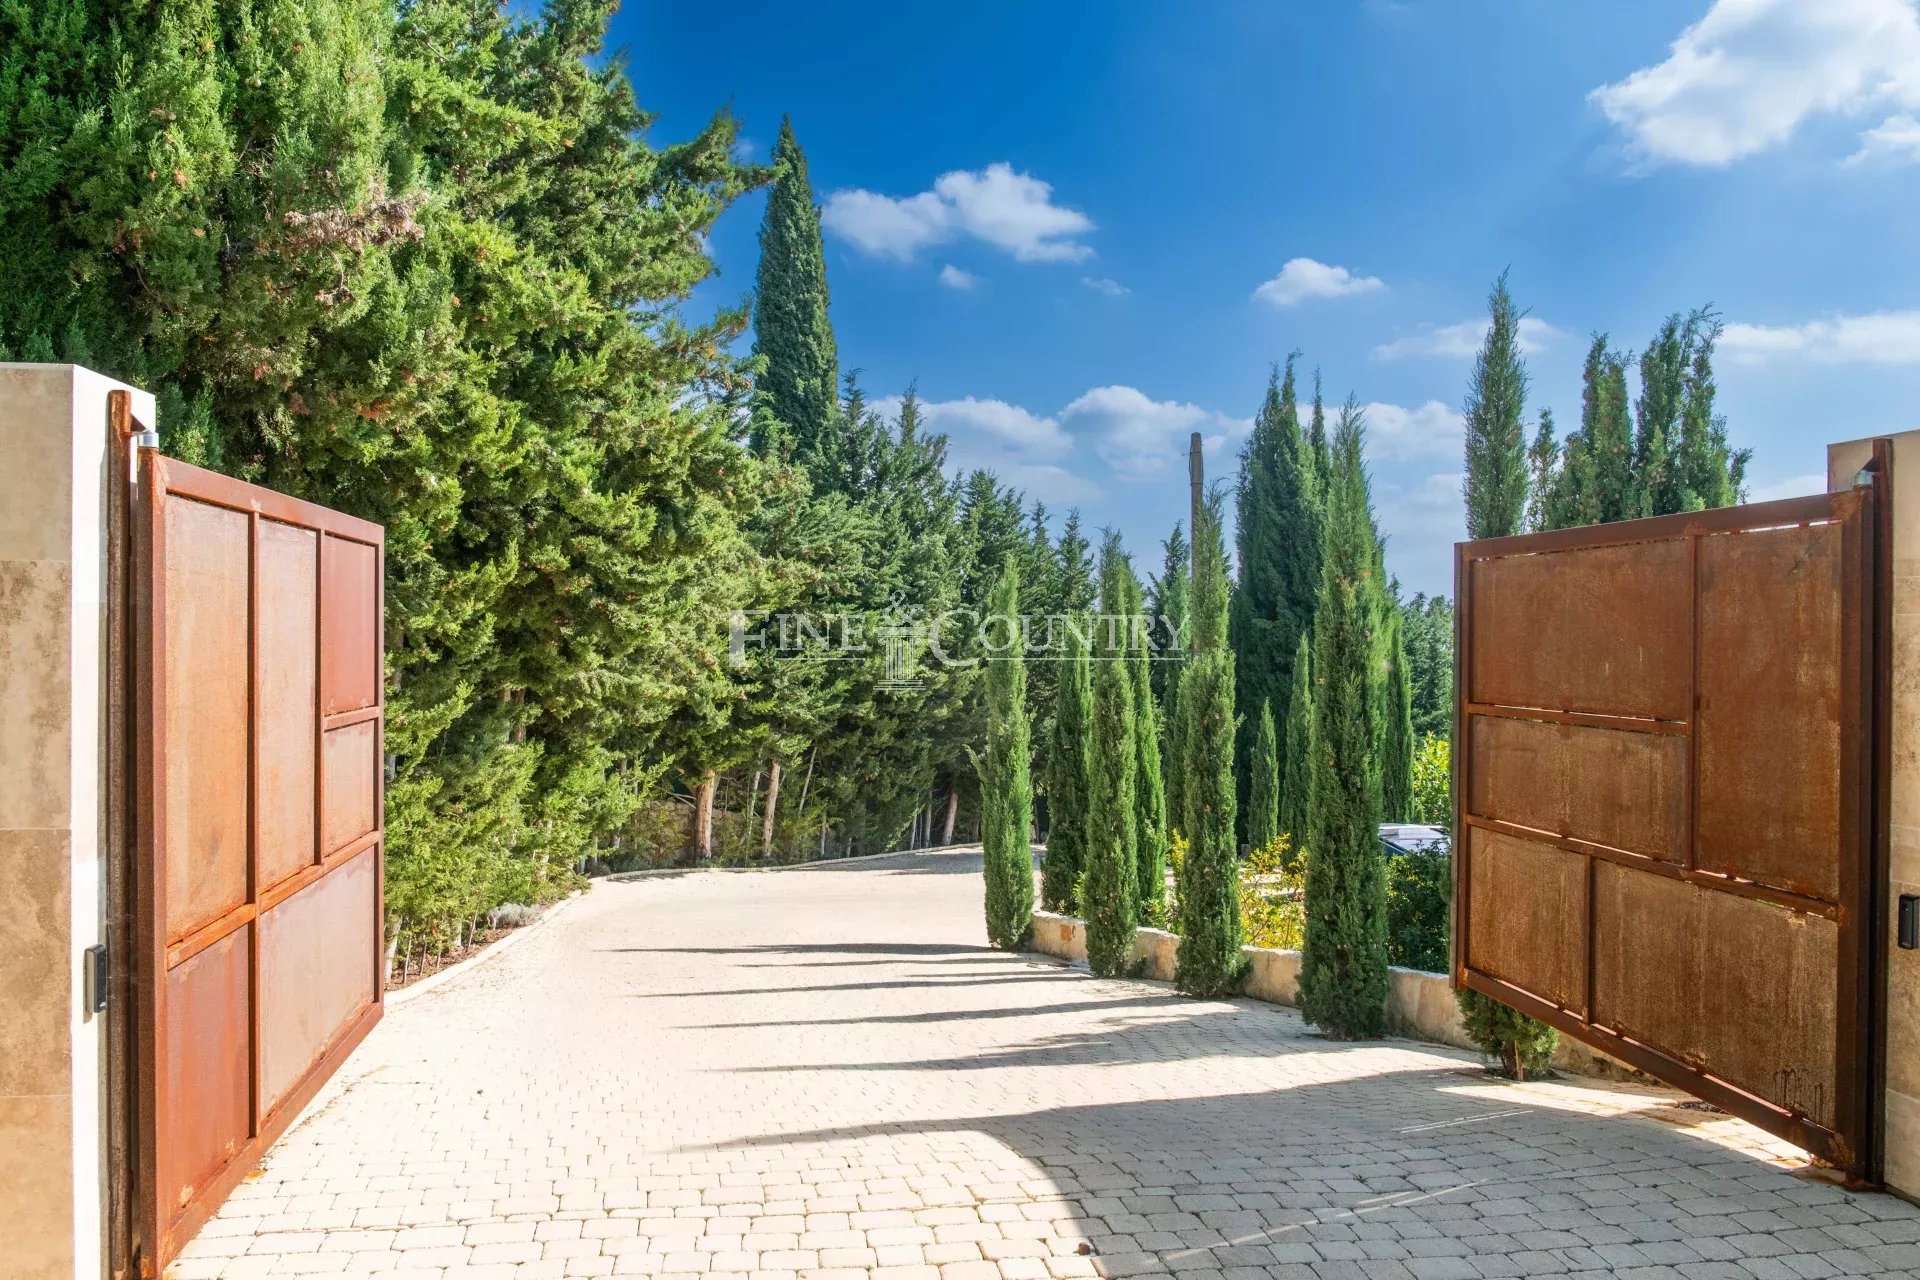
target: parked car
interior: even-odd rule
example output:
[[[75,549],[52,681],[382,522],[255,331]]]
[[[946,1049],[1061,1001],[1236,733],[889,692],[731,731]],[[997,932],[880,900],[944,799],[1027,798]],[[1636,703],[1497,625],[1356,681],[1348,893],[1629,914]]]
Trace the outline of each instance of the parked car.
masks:
[[[1398,823],[1381,823],[1378,829],[1378,836],[1383,850],[1387,856],[1391,857],[1410,852],[1425,851],[1448,843],[1447,833],[1441,828],[1429,825]]]

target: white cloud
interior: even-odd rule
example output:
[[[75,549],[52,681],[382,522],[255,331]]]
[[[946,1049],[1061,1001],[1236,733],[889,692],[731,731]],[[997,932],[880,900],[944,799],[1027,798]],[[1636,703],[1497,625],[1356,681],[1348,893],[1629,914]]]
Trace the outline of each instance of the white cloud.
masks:
[[[1286,262],[1278,274],[1262,284],[1254,291],[1254,297],[1279,307],[1293,306],[1310,299],[1331,299],[1377,292],[1386,289],[1384,282],[1376,277],[1354,275],[1347,267],[1322,263],[1306,257],[1296,257]]]
[[[1417,333],[1373,347],[1372,354],[1375,359],[1392,359],[1410,356],[1433,356],[1453,358],[1469,358],[1477,354],[1485,338],[1490,322],[1485,319],[1474,319],[1442,326],[1425,326]],[[1519,319],[1517,331],[1519,349],[1524,354],[1534,354],[1562,335],[1560,331],[1543,320],[1529,315]]]
[[[823,225],[870,255],[907,261],[923,247],[967,235],[998,247],[1020,261],[1083,261],[1094,251],[1077,239],[1095,227],[1086,214],[1053,203],[1051,185],[999,162],[980,171],[954,171],[939,176],[931,190],[899,199],[860,189],[837,190],[827,200],[822,212]]]
[[[1717,0],[1703,18],[1679,34],[1666,60],[1591,91],[1589,98],[1627,135],[1630,151],[1646,162],[1721,167],[1786,141],[1807,117],[1832,114],[1857,115],[1877,106],[1920,107],[1920,0]]]
[[[1237,419],[1188,403],[1154,400],[1133,387],[1116,385],[1094,388],[1083,394],[1061,411],[1061,420],[1077,434],[1092,439],[1096,451],[1120,477],[1132,479],[1148,478],[1169,469],[1184,457],[1191,432],[1201,431],[1206,452],[1217,454],[1231,440],[1247,433],[1251,426],[1250,419]]]
[[[1746,499],[1751,502],[1763,502],[1827,492],[1827,476],[1823,473],[1810,473],[1750,488]]]
[[[938,277],[940,283],[946,287],[961,291],[971,291],[978,285],[978,278],[972,274],[951,264],[945,264]]]
[[[1251,430],[1251,419],[1236,418],[1188,403],[1154,400],[1132,386],[1112,385],[1089,389],[1054,415],[1043,415],[1004,400],[974,398],[919,402],[926,430],[947,435],[950,470],[957,474],[975,468],[991,468],[1005,481],[1050,504],[1083,502],[1100,495],[1102,486],[1087,472],[1097,468],[1088,454],[1096,455],[1116,477],[1130,481],[1155,478],[1183,463],[1192,431],[1202,432],[1204,451],[1216,457]],[[900,397],[887,397],[873,403],[876,410],[889,419],[898,414]]]
[[[957,444],[985,437],[997,444],[1034,457],[1059,457],[1072,452],[1073,442],[1055,418],[1037,415],[1022,407],[997,399],[980,399],[970,396],[959,400],[921,402],[920,410],[929,429],[947,434]],[[887,413],[897,412],[898,399],[889,398]]]
[[[1082,277],[1082,284],[1098,293],[1108,297],[1117,298],[1129,295],[1132,290],[1116,281],[1108,278],[1094,277]]]
[[[1895,164],[1920,163],[1920,118],[1910,114],[1891,116],[1881,124],[1860,134],[1861,148],[1844,162],[1853,167],[1875,161]]]
[[[1774,326],[1737,323],[1727,325],[1720,338],[1719,349],[1735,362],[1758,364],[1775,357],[1796,356],[1822,363],[1920,364],[1920,309],[1853,316],[1839,314],[1798,325]]]
[[[1093,249],[1074,240],[1095,227],[1085,214],[1052,204],[1052,186],[1029,175],[1016,173],[1006,163],[997,163],[980,172],[956,171],[941,175],[933,190],[953,208],[958,225],[970,234],[1002,248],[1021,261],[1081,261],[1092,255]]]
[[[1023,493],[1029,503],[1036,500],[1055,506],[1087,502],[1099,497],[1102,491],[1099,485],[1086,477],[1058,464],[1013,463],[992,468],[1003,482]]]
[[[921,247],[944,241],[950,233],[950,212],[938,197],[929,192],[898,200],[862,190],[834,192],[822,211],[823,224],[868,254],[909,261]]]
[[[955,400],[919,402],[924,430],[947,435],[949,470],[955,475],[978,468],[992,469],[1001,479],[1037,499],[1054,504],[1081,502],[1099,496],[1099,486],[1070,467],[1075,443],[1056,418],[1038,414],[1000,399],[967,397]],[[875,401],[874,408],[889,420],[898,415],[901,399],[895,396]]]
[[[1370,458],[1387,461],[1437,457],[1460,457],[1463,449],[1465,421],[1461,415],[1437,399],[1411,409],[1395,404],[1374,401],[1363,406],[1367,426],[1366,441]]]

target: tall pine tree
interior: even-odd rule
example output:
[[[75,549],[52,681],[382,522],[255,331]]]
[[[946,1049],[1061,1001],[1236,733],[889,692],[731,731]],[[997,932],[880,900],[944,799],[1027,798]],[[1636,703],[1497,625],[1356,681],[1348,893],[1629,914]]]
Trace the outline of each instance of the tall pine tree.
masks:
[[[1077,509],[1070,509],[1063,524],[1057,550],[1058,563],[1059,601],[1064,612],[1091,610],[1096,602],[1097,593],[1089,544],[1082,531],[1080,515]]]
[[[387,904],[399,931],[435,948],[508,894],[526,900],[563,891],[574,860],[607,839],[669,767],[657,734],[684,704],[710,695],[714,646],[693,583],[724,607],[742,589],[739,523],[757,478],[728,437],[745,372],[725,353],[743,318],[729,311],[689,328],[677,305],[711,270],[702,237],[754,174],[732,163],[733,122],[722,116],[681,146],[653,149],[625,73],[600,55],[609,5],[562,6],[528,19],[440,0],[393,8],[360,0],[153,6],[108,2],[14,7],[0,27],[0,355],[81,361],[155,390],[169,452],[387,525]]]

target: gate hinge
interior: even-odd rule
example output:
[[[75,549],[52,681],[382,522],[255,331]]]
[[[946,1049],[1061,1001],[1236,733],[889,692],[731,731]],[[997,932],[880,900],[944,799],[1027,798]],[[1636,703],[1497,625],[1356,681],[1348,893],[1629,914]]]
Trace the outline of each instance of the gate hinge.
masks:
[[[87,948],[83,955],[83,1000],[86,1011],[92,1015],[105,1012],[108,1004],[108,947],[102,943]]]

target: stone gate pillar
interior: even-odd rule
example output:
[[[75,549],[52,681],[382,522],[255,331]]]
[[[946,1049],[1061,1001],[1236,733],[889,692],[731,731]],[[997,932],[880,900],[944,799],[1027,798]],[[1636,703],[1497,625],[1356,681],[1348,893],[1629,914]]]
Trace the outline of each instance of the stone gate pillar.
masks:
[[[153,398],[75,365],[0,364],[0,909],[8,918],[0,934],[0,1168],[0,1270],[15,1280],[97,1280],[104,1273],[107,1187],[104,1173],[107,1018],[87,1006],[86,949],[105,942],[106,667],[107,499],[110,485],[129,482],[110,467],[108,393],[132,391],[135,418],[153,423]]]
[[[1892,441],[1891,493],[1893,554],[1891,604],[1891,753],[1888,911],[1877,925],[1885,934],[1887,951],[1887,1014],[1884,1148],[1886,1184],[1910,1198],[1920,1198],[1920,949],[1901,949],[1896,934],[1900,895],[1920,895],[1920,430],[1883,437]],[[1828,491],[1850,488],[1871,456],[1872,438],[1829,445],[1827,453]]]

